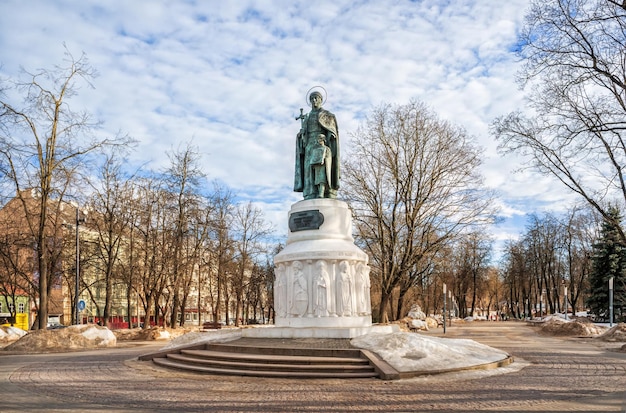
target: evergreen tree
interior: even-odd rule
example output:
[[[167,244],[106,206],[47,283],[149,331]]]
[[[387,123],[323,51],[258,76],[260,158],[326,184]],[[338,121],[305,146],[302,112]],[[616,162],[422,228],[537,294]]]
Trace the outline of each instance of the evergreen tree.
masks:
[[[626,246],[620,238],[620,228],[614,223],[621,222],[622,217],[619,209],[615,207],[610,207],[609,212],[611,219],[603,221],[599,239],[593,244],[592,270],[589,278],[590,288],[587,304],[592,313],[605,319],[609,318],[609,279],[614,276],[614,316],[616,321],[625,318],[626,302]]]

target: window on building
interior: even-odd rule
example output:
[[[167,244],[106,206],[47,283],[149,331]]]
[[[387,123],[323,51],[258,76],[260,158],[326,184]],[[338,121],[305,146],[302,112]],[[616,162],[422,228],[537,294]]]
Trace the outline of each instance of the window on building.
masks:
[[[22,313],[21,314],[25,313],[25,304],[23,303],[18,303],[18,313]]]

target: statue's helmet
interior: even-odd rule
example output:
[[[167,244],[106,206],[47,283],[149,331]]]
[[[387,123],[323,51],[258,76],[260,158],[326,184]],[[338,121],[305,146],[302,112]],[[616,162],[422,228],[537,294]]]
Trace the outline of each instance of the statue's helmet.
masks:
[[[313,91],[309,96],[309,100],[311,101],[312,100],[314,96],[318,96],[319,98],[323,100],[323,97],[321,93],[317,91]]]
[[[326,102],[327,94],[325,89],[321,86],[315,86],[310,89],[309,90],[306,95],[306,99],[307,105],[312,106],[312,97],[318,95],[321,99],[321,101],[322,105]]]

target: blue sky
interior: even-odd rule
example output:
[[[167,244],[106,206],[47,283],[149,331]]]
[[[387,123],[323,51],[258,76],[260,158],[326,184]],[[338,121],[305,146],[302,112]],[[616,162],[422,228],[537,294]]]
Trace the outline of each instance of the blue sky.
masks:
[[[101,133],[112,135],[121,130],[140,142],[130,161],[157,169],[167,164],[166,151],[190,141],[201,151],[203,167],[209,178],[223,181],[244,199],[250,199],[264,210],[266,217],[273,222],[279,235],[286,232],[286,211],[302,196],[292,192],[294,140],[300,125],[294,118],[306,104],[305,94],[312,86],[321,85],[329,92],[325,107],[337,115],[344,154],[350,146],[350,135],[372,108],[382,103],[407,104],[412,98],[427,103],[440,117],[465,127],[483,149],[485,184],[499,193],[498,203],[506,220],[492,231],[498,241],[515,238],[524,227],[527,213],[565,210],[575,199],[552,179],[515,171],[521,166],[520,158],[500,156],[488,131],[493,118],[524,107],[523,95],[514,80],[519,64],[512,52],[529,0],[326,1],[137,1],[1,0],[0,9],[0,77],[18,77],[20,66],[32,71],[61,63],[65,45],[77,57],[84,51],[100,75],[92,82],[96,89],[83,88],[72,104],[88,111],[104,122]]]

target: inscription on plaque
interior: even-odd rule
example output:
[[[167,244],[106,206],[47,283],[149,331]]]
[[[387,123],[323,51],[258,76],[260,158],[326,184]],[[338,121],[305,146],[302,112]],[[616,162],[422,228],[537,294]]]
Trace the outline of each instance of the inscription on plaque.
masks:
[[[318,229],[323,224],[324,220],[324,215],[318,211],[320,210],[308,210],[306,211],[301,211],[292,213],[289,217],[289,228],[291,232],[294,232],[306,230],[314,230]]]

